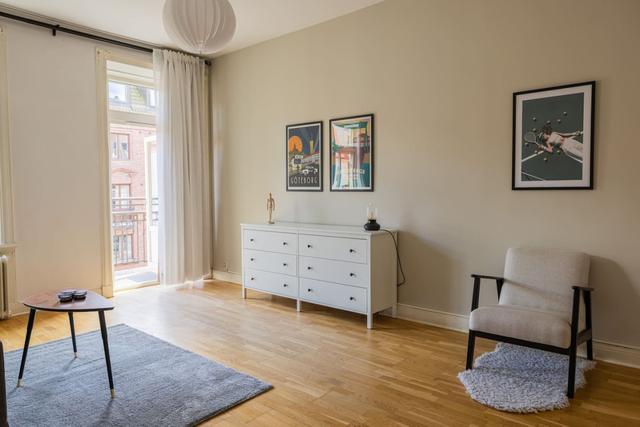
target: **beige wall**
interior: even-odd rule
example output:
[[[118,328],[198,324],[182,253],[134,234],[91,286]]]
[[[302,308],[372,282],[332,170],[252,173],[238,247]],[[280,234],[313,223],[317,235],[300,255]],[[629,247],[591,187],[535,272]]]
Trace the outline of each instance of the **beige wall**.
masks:
[[[596,339],[640,346],[640,136],[640,53],[640,2],[633,0],[481,0],[388,0],[368,9],[216,59],[213,74],[217,212],[215,258],[216,270],[241,271],[239,224],[244,221],[265,221],[265,196],[272,191],[277,202],[276,219],[347,224],[363,224],[367,202],[378,204],[382,225],[400,229],[401,250],[408,281],[400,290],[400,302],[455,313],[469,313],[472,272],[501,273],[506,247],[520,245],[555,247],[583,250],[593,255],[592,285],[598,289],[594,296]],[[510,190],[512,95],[514,91],[597,79],[595,191],[514,192]],[[284,128],[289,123],[324,119],[326,132],[329,118],[371,112],[376,114],[375,193],[285,193]],[[485,303],[493,300],[495,286],[489,282],[482,297]],[[328,167],[325,161],[324,182],[328,189]]]
[[[95,289],[102,285],[102,258],[100,218],[100,172],[97,109],[96,43],[63,34],[53,38],[48,30],[2,20],[0,24],[6,30],[9,131],[12,155],[13,192],[14,196],[17,285],[13,310],[24,309],[17,301],[35,292],[71,287]]]

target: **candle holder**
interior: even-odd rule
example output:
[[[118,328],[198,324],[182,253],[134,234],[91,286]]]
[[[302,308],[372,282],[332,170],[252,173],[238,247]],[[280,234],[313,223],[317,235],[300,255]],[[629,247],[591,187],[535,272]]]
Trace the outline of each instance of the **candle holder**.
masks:
[[[368,231],[375,231],[380,230],[380,224],[376,222],[378,212],[377,207],[373,206],[370,202],[367,207],[367,217],[368,221],[364,225],[364,229]]]

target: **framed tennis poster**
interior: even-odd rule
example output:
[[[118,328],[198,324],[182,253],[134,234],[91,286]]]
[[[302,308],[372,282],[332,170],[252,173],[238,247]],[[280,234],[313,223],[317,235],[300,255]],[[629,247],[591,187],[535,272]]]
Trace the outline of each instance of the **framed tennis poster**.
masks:
[[[330,120],[330,167],[331,191],[373,191],[373,157],[374,135],[374,118],[373,114],[357,116]]]
[[[512,190],[549,189],[593,189],[594,141],[594,117],[595,81],[513,93],[513,149]]]
[[[323,191],[322,170],[322,128],[323,122],[315,122],[296,124],[286,126],[286,191]]]

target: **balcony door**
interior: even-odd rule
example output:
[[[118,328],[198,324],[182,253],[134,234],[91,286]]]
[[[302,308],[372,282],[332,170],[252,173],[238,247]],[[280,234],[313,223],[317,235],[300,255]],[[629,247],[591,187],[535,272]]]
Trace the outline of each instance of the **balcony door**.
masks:
[[[113,61],[107,61],[109,139],[111,198],[111,241],[114,291],[123,290],[158,283],[159,274],[158,257],[158,222],[156,120],[156,96],[152,69]]]

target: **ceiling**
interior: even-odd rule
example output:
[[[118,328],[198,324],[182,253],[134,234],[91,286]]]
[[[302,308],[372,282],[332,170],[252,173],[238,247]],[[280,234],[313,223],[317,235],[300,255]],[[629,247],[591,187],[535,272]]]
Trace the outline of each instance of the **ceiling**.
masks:
[[[166,34],[162,25],[162,9],[165,0],[0,0],[0,6],[7,6],[72,24],[97,30],[155,45],[175,47]],[[330,20],[377,3],[383,0],[229,0],[235,12],[237,20],[236,34],[228,46],[215,56],[245,47]]]

